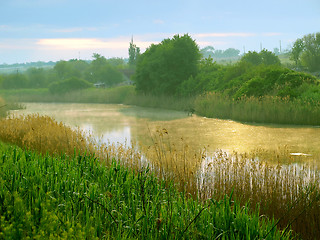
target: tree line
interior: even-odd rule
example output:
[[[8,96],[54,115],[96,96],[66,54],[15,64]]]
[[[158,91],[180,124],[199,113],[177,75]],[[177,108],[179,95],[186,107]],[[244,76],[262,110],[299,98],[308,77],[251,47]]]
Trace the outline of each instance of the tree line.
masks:
[[[261,52],[251,51],[241,57],[239,61],[231,65],[222,65],[215,62],[211,56],[203,58],[197,44],[188,34],[182,36],[176,35],[171,39],[165,39],[160,43],[151,45],[138,59],[134,77],[137,91],[143,94],[184,96],[193,96],[209,92],[219,92],[227,95],[235,99],[239,99],[243,96],[253,96],[257,97],[267,95],[283,97],[311,99],[320,101],[320,95],[319,80],[315,77],[307,73],[294,71],[281,65],[279,57],[274,53],[264,49]],[[301,54],[302,59],[312,59],[320,56],[315,50],[310,57],[307,50]],[[319,70],[320,64],[317,69],[312,66],[307,65],[309,70]],[[320,49],[320,43],[315,42],[317,47]],[[294,47],[290,55],[294,56]],[[208,53],[208,48],[204,50]]]
[[[53,68],[48,69],[32,67],[23,72],[18,71],[14,73],[0,75],[0,88],[5,89],[37,88],[48,88],[53,93],[63,93],[67,91],[81,89],[91,87],[95,83],[100,83],[107,87],[111,87],[121,83],[125,80],[123,72],[125,72],[126,64],[123,59],[117,58],[107,59],[99,54],[95,53],[91,62],[75,59],[67,61],[62,60],[56,63]]]

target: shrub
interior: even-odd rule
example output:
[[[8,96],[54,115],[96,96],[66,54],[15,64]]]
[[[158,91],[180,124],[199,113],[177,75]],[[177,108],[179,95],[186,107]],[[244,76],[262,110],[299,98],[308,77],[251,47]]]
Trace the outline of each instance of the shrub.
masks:
[[[92,84],[89,82],[85,80],[76,77],[72,77],[68,79],[63,81],[57,82],[55,82],[49,85],[49,91],[53,94],[64,94],[71,91],[84,89],[92,87]]]

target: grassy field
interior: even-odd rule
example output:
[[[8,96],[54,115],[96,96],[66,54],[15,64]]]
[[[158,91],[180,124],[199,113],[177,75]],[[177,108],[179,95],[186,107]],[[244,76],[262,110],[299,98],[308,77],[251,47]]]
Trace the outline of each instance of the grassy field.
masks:
[[[242,211],[249,213],[241,221],[244,228],[251,229],[252,216],[265,220],[270,229],[271,223],[268,219],[278,219],[273,225],[285,231],[284,236],[292,229],[304,239],[317,239],[320,235],[319,223],[320,209],[320,176],[318,171],[306,166],[271,164],[256,160],[252,157],[218,152],[213,156],[207,156],[205,149],[193,153],[185,144],[181,147],[174,143],[170,143],[170,134],[164,128],[151,133],[153,144],[144,148],[140,146],[131,146],[98,145],[88,136],[73,130],[49,118],[34,115],[1,120],[0,125],[0,140],[23,147],[25,152],[4,144],[6,150],[1,153],[3,163],[1,173],[6,179],[4,191],[8,191],[9,196],[13,196],[8,188],[17,183],[16,187],[31,183],[24,178],[28,173],[20,173],[26,166],[19,163],[33,162],[32,167],[39,166],[42,170],[32,169],[33,173],[47,174],[39,179],[52,178],[41,182],[47,188],[42,194],[54,191],[46,185],[54,181],[55,185],[62,184],[63,194],[71,194],[59,201],[69,207],[67,209],[86,203],[102,209],[91,208],[93,212],[101,216],[106,206],[110,207],[111,215],[105,211],[104,219],[109,221],[111,228],[107,230],[99,225],[99,229],[120,238],[139,238],[144,236],[146,230],[140,230],[141,224],[154,223],[151,238],[165,238],[160,233],[175,238],[185,230],[184,238],[204,238],[226,234],[226,239],[231,239],[235,237],[227,234],[238,234],[239,228],[232,225],[239,220],[233,219],[238,215],[234,211]],[[231,206],[231,216],[226,217],[232,222],[226,223],[227,229],[217,225],[212,215],[224,218],[224,214],[218,212],[211,207]],[[96,192],[87,200],[82,193],[81,204],[79,202],[79,190],[76,186],[78,179],[84,176],[95,179],[79,183],[79,188],[92,185]],[[82,230],[87,220],[82,223],[77,217],[80,212],[73,213],[62,221],[73,222],[72,228],[79,223]],[[256,233],[252,236],[261,238],[267,231],[262,223],[258,221],[259,228],[263,233]],[[27,186],[18,197],[24,204],[26,198],[22,197],[29,191]],[[172,198],[166,200],[159,196],[164,192],[172,194]],[[103,180],[105,176],[117,175],[119,171],[119,179]],[[100,163],[111,173],[95,171],[95,167],[102,169]],[[82,158],[91,164],[85,167],[81,166]],[[183,204],[187,201],[192,201],[192,210]],[[157,233],[157,221],[165,223]],[[123,215],[127,215],[121,224],[116,224]],[[131,189],[131,193],[123,193],[121,188]],[[180,220],[178,216],[183,217],[183,224],[172,222]],[[120,183],[112,192],[108,187]],[[199,232],[205,225],[209,232]],[[181,213],[183,207],[192,214]],[[125,201],[138,205],[135,209]],[[155,187],[147,181],[160,183]],[[58,172],[59,167],[53,164],[64,163]],[[247,239],[241,231],[240,239]],[[168,207],[154,209],[155,205]],[[64,177],[54,174],[61,171]],[[140,199],[140,203],[134,203],[135,199]],[[65,189],[66,183],[72,190]],[[17,162],[17,155],[23,160]],[[114,199],[107,193],[118,197]],[[46,171],[50,162],[50,171]],[[63,178],[62,183],[55,182]],[[47,199],[44,194],[40,199]],[[57,199],[61,195],[53,195]],[[233,198],[225,198],[226,194]],[[178,206],[170,205],[170,201]],[[24,211],[32,211],[26,207]],[[146,193],[150,194],[143,200]],[[200,220],[204,215],[206,220]],[[149,216],[145,212],[150,210]],[[111,216],[118,216],[113,220]],[[33,151],[43,154],[41,156]],[[123,181],[131,178],[129,182]],[[78,192],[77,196],[71,195]],[[150,228],[149,224],[144,226]],[[5,161],[10,161],[5,165]]]
[[[275,222],[265,217],[261,217],[258,211],[251,211],[247,205],[241,205],[230,197],[224,196],[220,201],[209,197],[206,201],[196,196],[192,196],[185,191],[178,191],[174,182],[156,177],[154,172],[147,167],[141,167],[128,168],[127,161],[129,156],[136,158],[135,154],[126,152],[118,148],[116,152],[118,156],[128,157],[123,162],[120,157],[118,162],[113,158],[112,149],[108,149],[108,154],[103,154],[104,158],[98,158],[99,154],[90,148],[84,153],[80,151],[81,146],[93,144],[77,132],[71,133],[68,128],[61,124],[56,124],[46,118],[42,119],[38,116],[18,120],[23,127],[15,130],[16,124],[3,127],[3,123],[13,121],[9,119],[1,121],[1,140],[22,144],[26,150],[0,142],[0,181],[2,186],[0,190],[0,239],[159,239],[288,239],[292,237],[290,231],[279,232]],[[62,135],[84,143],[76,146],[74,152],[60,152],[70,147],[67,140],[53,149],[48,148],[48,153],[39,154],[47,142],[59,141]],[[30,119],[37,123],[45,121],[41,126],[44,138],[40,141],[37,135],[32,135],[36,141],[27,136],[31,132],[39,130],[34,129],[35,125],[30,124]],[[44,132],[51,129],[56,129],[49,135]],[[13,137],[12,132],[20,133],[17,138]],[[59,129],[63,134],[54,135]]]

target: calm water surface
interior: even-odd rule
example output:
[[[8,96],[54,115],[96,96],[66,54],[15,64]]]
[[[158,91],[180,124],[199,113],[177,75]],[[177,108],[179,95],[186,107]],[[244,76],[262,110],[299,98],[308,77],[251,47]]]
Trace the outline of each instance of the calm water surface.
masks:
[[[247,124],[226,120],[212,119],[196,116],[189,117],[185,112],[168,110],[121,105],[101,104],[69,104],[35,103],[25,103],[26,109],[15,111],[12,114],[24,114],[37,113],[50,116],[70,126],[79,127],[86,131],[90,131],[94,136],[101,137],[106,142],[129,144],[133,141],[148,145],[152,143],[151,136],[159,129],[165,128],[168,132],[171,143],[177,143],[182,142],[188,145],[195,150],[207,147],[208,151],[213,152],[219,149],[230,152],[234,151],[241,153],[256,151],[258,149],[268,152],[278,151],[280,149],[286,149],[291,153],[293,158],[300,155],[305,155],[305,161],[318,162],[320,150],[320,127],[314,127],[291,126],[277,125],[259,125]]]

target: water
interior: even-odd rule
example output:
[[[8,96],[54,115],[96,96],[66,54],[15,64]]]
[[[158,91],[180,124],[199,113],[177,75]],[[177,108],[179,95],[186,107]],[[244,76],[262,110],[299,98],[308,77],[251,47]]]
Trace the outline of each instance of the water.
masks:
[[[61,121],[70,126],[78,127],[93,134],[94,136],[99,137],[105,142],[125,144],[129,144],[133,141],[146,145],[152,145],[152,137],[157,129],[167,129],[170,143],[176,145],[183,143],[196,151],[204,147],[210,152],[214,152],[218,149],[228,152],[247,153],[257,151],[264,154],[271,153],[280,155],[285,151],[290,158],[288,161],[302,161],[311,162],[317,164],[320,157],[320,128],[313,127],[275,125],[262,125],[246,124],[228,120],[210,119],[193,115],[192,117],[183,112],[168,110],[121,105],[101,104],[71,104],[49,103],[25,103],[26,109],[13,111],[13,114],[24,114],[37,113],[51,116],[58,121]]]

